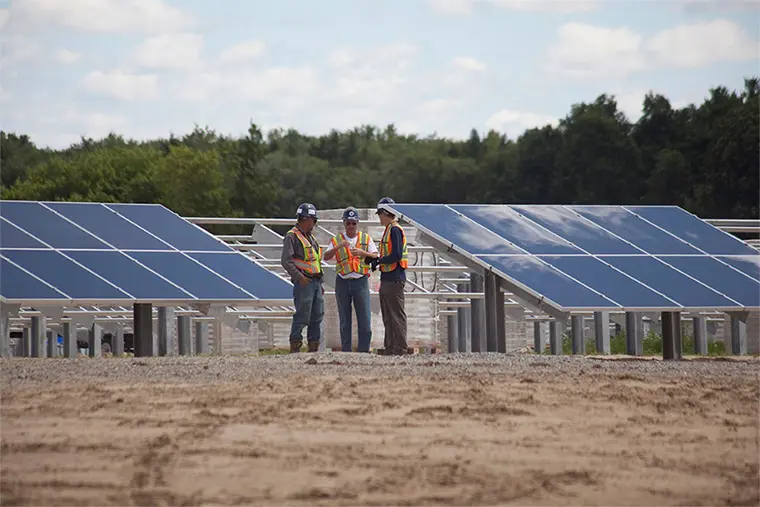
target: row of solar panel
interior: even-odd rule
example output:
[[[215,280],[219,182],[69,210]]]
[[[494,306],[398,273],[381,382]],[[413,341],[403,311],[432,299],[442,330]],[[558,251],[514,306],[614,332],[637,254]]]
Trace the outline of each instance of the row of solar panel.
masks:
[[[0,248],[113,250],[120,249],[159,251],[196,251],[229,252],[235,251],[209,233],[190,223],[161,205],[141,204],[113,204],[57,202],[47,203],[20,201],[2,201],[0,213]]]
[[[624,254],[686,255],[692,254],[729,255],[758,255],[757,251],[738,239],[704,222],[678,207],[662,206],[604,206],[472,205],[396,204],[392,207],[409,218],[425,225],[430,231],[463,248],[474,255],[503,254],[534,254],[538,255],[579,254],[607,255]]]
[[[567,309],[581,308],[676,309],[680,307],[727,309],[739,307],[760,307],[760,267],[757,256],[729,257],[714,258],[709,256],[649,256],[645,255],[627,256],[534,256],[526,255],[504,256],[482,255],[476,257],[511,278]],[[738,269],[732,269],[721,260]]]
[[[539,206],[394,204],[393,208],[410,221],[499,271],[529,291],[546,298],[566,309],[608,308],[651,309],[705,308],[728,309],[760,306],[760,257],[756,250],[677,207],[632,207],[630,211],[620,206]]]
[[[157,252],[131,252],[80,250],[14,250],[0,249],[0,294],[8,300],[174,300],[233,301],[237,300],[268,299],[286,300],[292,298],[292,286],[270,271],[256,264],[238,252],[196,252],[184,253],[175,251]]]

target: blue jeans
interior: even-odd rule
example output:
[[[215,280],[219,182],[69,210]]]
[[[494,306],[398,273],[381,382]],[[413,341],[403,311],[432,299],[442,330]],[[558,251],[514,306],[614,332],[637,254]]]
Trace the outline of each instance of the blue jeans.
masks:
[[[369,352],[371,337],[371,314],[369,284],[369,278],[365,276],[357,279],[344,279],[336,275],[335,292],[340,324],[341,348],[343,352],[352,352],[352,345],[351,333],[352,329],[352,301],[355,308],[358,326],[358,352]]]
[[[313,279],[306,285],[301,285],[296,283],[293,288],[293,293],[295,309],[289,339],[291,343],[302,343],[303,339],[302,334],[303,328],[307,326],[307,341],[310,342],[314,341],[319,343],[321,336],[321,325],[324,314],[324,301],[321,280]]]

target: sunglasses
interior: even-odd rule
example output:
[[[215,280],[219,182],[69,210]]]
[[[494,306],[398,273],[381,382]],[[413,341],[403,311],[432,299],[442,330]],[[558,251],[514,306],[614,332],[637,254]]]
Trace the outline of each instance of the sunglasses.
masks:
[[[359,223],[355,221],[345,221],[344,223],[347,225],[356,225]]]

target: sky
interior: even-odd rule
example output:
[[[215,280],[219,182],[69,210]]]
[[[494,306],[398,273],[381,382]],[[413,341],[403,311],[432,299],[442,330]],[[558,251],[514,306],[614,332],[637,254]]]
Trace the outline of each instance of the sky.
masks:
[[[85,137],[100,138],[112,132],[136,139],[181,136],[199,125],[226,135],[244,135],[251,120],[267,131],[274,128],[295,128],[309,135],[370,124],[382,127],[393,123],[399,132],[467,139],[472,128],[484,133],[492,128],[514,139],[528,128],[557,123],[575,103],[592,101],[601,93],[612,94],[632,122],[639,118],[643,97],[649,90],[667,96],[675,108],[702,101],[713,86],[742,90],[744,77],[759,76],[760,0],[321,0],[0,0],[0,129],[30,136],[36,144],[61,149]]]

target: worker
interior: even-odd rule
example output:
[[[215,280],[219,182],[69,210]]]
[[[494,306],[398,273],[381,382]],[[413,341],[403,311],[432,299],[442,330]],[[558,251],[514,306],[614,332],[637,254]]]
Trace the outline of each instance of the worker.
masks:
[[[335,293],[340,325],[341,351],[352,352],[352,302],[356,312],[358,328],[358,339],[357,348],[358,352],[369,352],[371,339],[371,315],[369,281],[370,266],[365,260],[378,258],[378,250],[369,234],[358,230],[359,218],[358,210],[349,206],[344,212],[342,218],[345,232],[335,235],[331,240],[331,246],[324,254],[324,260],[336,259],[336,270]]]
[[[289,337],[291,354],[300,352],[303,342],[302,330],[307,327],[307,344],[309,352],[317,352],[321,337],[321,326],[324,314],[324,289],[322,283],[323,272],[321,263],[322,257],[322,249],[312,232],[318,220],[317,208],[312,203],[302,203],[297,210],[297,224],[287,232],[284,238],[281,263],[293,282],[293,293],[295,310]]]
[[[381,272],[381,283],[379,291],[380,306],[385,330],[384,343],[385,355],[402,355],[407,354],[407,320],[405,310],[404,288],[406,281],[406,270],[408,266],[408,258],[406,237],[394,214],[380,206],[384,204],[394,204],[394,200],[389,197],[384,197],[379,201],[376,213],[381,223],[385,228],[379,248],[379,257],[371,261],[373,265],[378,265]]]

